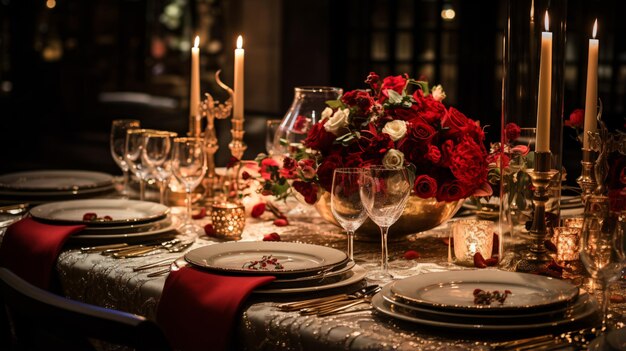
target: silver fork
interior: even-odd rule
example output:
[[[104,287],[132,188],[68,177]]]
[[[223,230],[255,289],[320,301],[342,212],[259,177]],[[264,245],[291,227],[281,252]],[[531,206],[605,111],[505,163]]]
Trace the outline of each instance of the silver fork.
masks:
[[[312,307],[304,308],[300,310],[300,315],[310,315],[314,314],[321,315],[325,315],[325,313],[334,313],[365,302],[368,302],[367,299],[371,299],[371,297],[381,290],[381,286],[372,286],[372,287],[366,291],[359,291],[352,295],[350,299],[348,299],[333,301],[316,305]]]
[[[172,262],[168,267],[148,274],[147,277],[156,277],[179,269],[187,265],[187,263],[184,259],[184,256],[182,256]]]

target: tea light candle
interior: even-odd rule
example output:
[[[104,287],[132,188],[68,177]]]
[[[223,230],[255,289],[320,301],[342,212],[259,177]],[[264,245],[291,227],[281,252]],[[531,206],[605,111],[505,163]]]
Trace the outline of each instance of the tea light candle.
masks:
[[[564,227],[573,228],[577,228],[582,230],[584,218],[582,217],[571,217],[569,218],[563,219],[563,225]]]
[[[219,203],[212,204],[211,218],[213,227],[216,235],[222,237],[234,240],[240,239],[244,228],[246,219],[244,206],[242,204],[227,202],[223,202]]]
[[[452,229],[454,244],[455,263],[460,265],[473,266],[474,262],[474,256],[478,251],[486,260],[492,256],[493,245],[494,223],[490,221],[467,219],[455,221],[452,225]]]
[[[579,259],[579,245],[580,229],[571,227],[553,227],[554,232],[555,242],[557,250],[557,261],[573,261]]]

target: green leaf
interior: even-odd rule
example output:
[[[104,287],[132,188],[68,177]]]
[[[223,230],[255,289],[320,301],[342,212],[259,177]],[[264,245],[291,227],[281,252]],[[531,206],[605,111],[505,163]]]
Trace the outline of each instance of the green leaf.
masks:
[[[409,79],[408,84],[417,85],[423,92],[424,96],[428,96],[430,93],[429,85],[427,81],[418,81],[413,79]]]
[[[328,106],[334,109],[341,108],[345,108],[345,106],[341,100],[327,100],[326,103]]]
[[[387,89],[387,93],[389,97],[389,102],[392,104],[398,104],[402,102],[402,95],[391,89]]]
[[[289,145],[289,141],[287,139],[281,138],[279,140],[281,146],[287,146]]]

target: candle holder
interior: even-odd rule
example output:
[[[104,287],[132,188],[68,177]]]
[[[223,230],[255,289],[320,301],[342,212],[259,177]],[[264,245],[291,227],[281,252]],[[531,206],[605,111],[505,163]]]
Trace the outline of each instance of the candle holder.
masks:
[[[239,203],[225,202],[211,204],[211,217],[212,223],[216,236],[231,240],[237,240],[241,239],[241,235],[245,226],[246,217],[245,213],[245,209],[243,205]]]
[[[207,161],[208,165],[207,176],[204,183],[205,191],[205,197],[209,199],[213,199],[215,195],[214,190],[218,182],[218,177],[215,171],[215,155],[219,147],[214,125],[215,119],[225,119],[231,115],[232,110],[233,90],[221,81],[219,77],[221,70],[218,70],[215,74],[215,78],[218,85],[229,93],[229,98],[225,103],[221,104],[208,93],[205,93],[206,98],[201,103],[200,109],[203,116],[207,117],[207,126],[204,132],[204,136],[206,144]]]
[[[570,227],[553,227],[555,245],[557,250],[556,255],[556,260],[559,262],[565,262],[574,261],[579,259],[579,241],[582,228]]]
[[[535,168],[527,171],[531,179],[534,188],[533,199],[534,211],[532,225],[529,234],[532,239],[527,248],[523,253],[522,260],[517,264],[516,271],[529,272],[535,271],[553,259],[548,253],[544,242],[549,239],[549,233],[546,221],[546,214],[545,210],[546,204],[550,198],[550,188],[555,176],[559,175],[559,172],[551,167],[552,161],[550,152],[535,152]]]
[[[493,245],[494,222],[483,220],[477,220],[467,219],[455,221],[452,225],[452,229],[454,246],[455,263],[464,266],[474,266],[474,255],[478,252],[486,259],[492,257]]]

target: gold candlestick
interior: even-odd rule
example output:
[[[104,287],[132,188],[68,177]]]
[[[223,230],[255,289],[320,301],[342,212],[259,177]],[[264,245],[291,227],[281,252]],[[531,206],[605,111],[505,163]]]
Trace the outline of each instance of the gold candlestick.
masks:
[[[545,215],[545,206],[550,198],[550,185],[554,177],[558,174],[557,170],[552,168],[551,152],[535,152],[535,168],[527,171],[535,188],[533,196],[534,212],[533,220],[531,228],[529,232],[532,240],[527,250],[523,253],[523,257],[517,266],[517,271],[528,272],[535,271],[548,262],[553,258],[549,255],[545,246],[545,242],[548,238],[548,230]]]
[[[215,119],[224,119],[230,116],[232,111],[233,90],[221,81],[219,77],[221,70],[218,70],[214,76],[218,85],[229,93],[229,99],[222,105],[212,97],[209,93],[205,93],[206,98],[201,103],[200,109],[202,113],[207,119],[207,126],[204,132],[204,136],[206,144],[207,160],[208,165],[207,176],[205,182],[205,197],[212,199],[214,196],[214,187],[218,182],[218,178],[215,169],[215,162],[214,157],[219,147],[218,140],[215,131],[215,127],[214,123]]]

